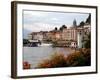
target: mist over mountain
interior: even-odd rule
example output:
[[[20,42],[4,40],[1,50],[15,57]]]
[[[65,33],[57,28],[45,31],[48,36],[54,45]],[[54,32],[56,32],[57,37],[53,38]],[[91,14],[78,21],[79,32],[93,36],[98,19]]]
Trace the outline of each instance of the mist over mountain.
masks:
[[[28,30],[24,28],[23,29],[23,39],[28,39],[28,34],[29,34],[33,31]]]

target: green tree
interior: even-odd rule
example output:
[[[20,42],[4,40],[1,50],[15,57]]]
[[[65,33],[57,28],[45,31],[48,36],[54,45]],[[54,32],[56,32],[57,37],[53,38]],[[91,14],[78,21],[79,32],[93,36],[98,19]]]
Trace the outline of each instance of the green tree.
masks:
[[[55,27],[55,31],[59,30],[57,28],[57,27]]]
[[[60,28],[60,32],[61,31],[66,28],[68,27],[66,25],[62,25]]]
[[[91,15],[90,13],[87,19],[86,18],[86,23],[89,23],[90,25],[91,21]]]
[[[84,47],[87,48],[91,48],[91,35],[90,32],[88,36],[87,34],[88,39],[84,41]]]
[[[80,26],[84,26],[85,23],[83,21],[79,23],[81,24],[78,26],[82,27]]]

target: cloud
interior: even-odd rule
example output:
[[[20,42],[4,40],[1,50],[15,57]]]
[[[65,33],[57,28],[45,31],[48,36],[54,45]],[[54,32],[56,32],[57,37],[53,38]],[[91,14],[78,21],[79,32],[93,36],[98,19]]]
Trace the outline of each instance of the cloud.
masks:
[[[53,21],[58,21],[58,18],[54,18],[56,17],[50,19]]]
[[[55,29],[56,26],[58,29],[63,25],[56,25],[52,24],[40,23],[34,23],[32,24],[25,24],[23,27],[23,38],[27,39],[28,38],[28,34],[30,34],[32,32],[47,31],[50,31]],[[70,25],[67,25],[68,28]]]
[[[78,25],[81,21],[85,21],[89,14],[81,13],[77,13],[65,12],[67,13],[63,12],[54,12],[40,11],[24,11],[23,16],[23,21],[24,19],[23,24],[25,29],[32,31],[42,31],[40,30],[44,31],[48,31],[54,29],[56,26],[58,28],[65,24],[66,25],[69,27],[70,26],[73,24],[73,20],[76,19]]]
[[[22,12],[24,13],[24,15],[30,16],[28,15],[40,17],[45,16],[45,14],[41,14],[41,12],[33,11],[26,11]]]
[[[34,32],[43,31],[48,31],[52,30],[56,27],[58,27],[58,28],[62,25],[57,25],[44,23],[35,23],[31,24],[25,24],[24,27],[26,29],[33,32],[34,30]]]

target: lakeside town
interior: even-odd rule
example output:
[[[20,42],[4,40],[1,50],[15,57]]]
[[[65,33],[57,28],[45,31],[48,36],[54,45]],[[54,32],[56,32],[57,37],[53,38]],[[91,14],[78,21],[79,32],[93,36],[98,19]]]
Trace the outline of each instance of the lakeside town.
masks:
[[[69,26],[63,25],[59,28],[55,27],[53,30],[47,31],[42,31],[34,32],[34,31],[28,34],[28,39],[23,39],[24,52],[25,52],[26,48],[28,48],[28,49],[32,47],[33,49],[34,47],[34,52],[31,52],[34,54],[32,54],[33,56],[36,51],[36,54],[41,53],[42,53],[41,51],[44,51],[44,50],[45,49],[41,50],[40,49],[41,48],[45,46],[50,46],[54,48],[55,49],[56,47],[61,48],[65,48],[62,50],[66,49],[64,54],[62,51],[60,53],[59,48],[57,54],[54,54],[54,51],[52,51],[53,53],[48,52],[48,49],[46,53],[46,50],[45,50],[44,54],[39,56],[42,56],[46,54],[50,55],[50,53],[52,57],[52,55],[54,56],[49,59],[39,59],[41,58],[36,59],[32,58],[33,59],[32,64],[33,62],[33,67],[34,65],[35,62],[34,61],[38,60],[41,62],[36,62],[37,66],[34,67],[35,68],[47,68],[62,67],[79,66],[90,66],[91,64],[91,50],[90,52],[91,46],[91,17],[90,13],[88,17],[87,17],[85,21],[81,21],[78,25],[77,22],[76,18],[75,20],[74,18],[72,26]],[[28,62],[27,60],[25,61],[24,61],[23,65],[23,69],[29,69],[33,68],[31,62]],[[69,54],[68,54],[67,53],[68,51],[69,50],[70,50]],[[40,52],[38,52],[39,50],[40,50]],[[67,55],[67,58],[66,55],[64,55],[67,54]],[[39,48],[38,50],[37,48]]]
[[[86,22],[83,22],[83,21],[78,25],[77,26],[77,21],[75,20],[73,21],[73,25],[70,27],[65,26],[67,25],[63,25],[58,29],[56,26],[54,30],[48,31],[33,32],[28,35],[28,41],[26,40],[24,40],[24,45],[31,46],[29,47],[39,46],[36,44],[40,44],[45,43],[51,44],[56,47],[67,47],[78,48],[82,48],[84,47],[84,43],[87,39],[88,41],[88,37],[90,34],[91,29],[90,20],[89,22],[90,14],[89,16],[86,20]],[[30,44],[27,44],[28,43]]]

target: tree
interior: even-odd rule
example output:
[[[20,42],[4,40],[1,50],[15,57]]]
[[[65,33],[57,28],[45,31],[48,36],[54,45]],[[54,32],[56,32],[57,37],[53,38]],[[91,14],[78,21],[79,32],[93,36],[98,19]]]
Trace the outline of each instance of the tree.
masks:
[[[83,27],[85,23],[82,21],[81,21],[79,26],[81,27],[82,26]]]
[[[59,30],[62,31],[63,30],[61,26]]]
[[[66,28],[68,27],[66,25],[62,25],[60,28],[60,32],[61,31]]]
[[[66,25],[62,25],[62,28],[67,28],[67,26]]]
[[[90,13],[87,19],[86,18],[86,23],[89,23],[90,25],[91,21],[91,15]]]
[[[91,35],[90,32],[88,36],[87,34],[88,40],[84,41],[84,47],[87,48],[91,48]]]
[[[55,27],[55,31],[59,30],[57,28],[57,27]]]

